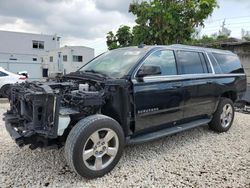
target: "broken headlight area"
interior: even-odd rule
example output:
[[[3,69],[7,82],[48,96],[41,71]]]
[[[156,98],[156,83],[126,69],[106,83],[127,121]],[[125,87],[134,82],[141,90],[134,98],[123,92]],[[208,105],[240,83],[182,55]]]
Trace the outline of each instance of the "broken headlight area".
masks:
[[[33,148],[49,146],[54,144],[57,145],[58,139],[63,139],[67,137],[63,136],[68,133],[66,130],[71,128],[70,125],[82,118],[98,112],[104,102],[103,97],[103,91],[88,91],[89,87],[79,87],[79,84],[75,82],[60,82],[62,83],[52,82],[41,83],[39,82],[17,84],[12,87],[10,101],[10,110],[5,115],[6,128],[10,134],[19,146],[30,144]]]

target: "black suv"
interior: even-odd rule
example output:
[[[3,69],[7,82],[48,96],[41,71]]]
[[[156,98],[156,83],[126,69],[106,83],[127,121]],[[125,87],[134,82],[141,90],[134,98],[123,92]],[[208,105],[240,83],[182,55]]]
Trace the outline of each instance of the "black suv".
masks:
[[[65,145],[65,156],[69,165],[75,172],[84,177],[91,178],[102,176],[114,168],[121,156],[125,145],[146,142],[196,127],[208,124],[214,130],[218,132],[225,132],[231,127],[234,117],[234,109],[233,105],[244,93],[246,89],[246,76],[238,58],[233,52],[180,45],[172,45],[170,46],[150,46],[130,47],[109,51],[97,57],[75,72],[46,82],[28,82],[14,85],[11,90],[10,102],[11,108],[5,115],[6,128],[10,134],[19,146],[30,145],[31,150],[40,147],[54,147],[59,148]]]

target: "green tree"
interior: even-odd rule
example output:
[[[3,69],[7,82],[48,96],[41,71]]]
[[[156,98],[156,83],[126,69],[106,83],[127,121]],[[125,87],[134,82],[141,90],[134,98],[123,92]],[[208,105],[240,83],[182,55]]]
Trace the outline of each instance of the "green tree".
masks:
[[[131,46],[133,40],[133,36],[130,30],[130,27],[125,25],[121,25],[123,26],[120,26],[116,33],[116,35],[114,35],[112,31],[108,32],[106,37],[107,41],[106,42],[109,50],[110,50],[121,47]]]
[[[212,43],[216,41],[216,38],[215,38],[211,36],[203,35],[201,39],[191,39],[191,40],[187,42],[187,44],[192,45],[200,45],[205,44]]]
[[[135,43],[143,42],[147,44],[160,44],[183,43],[190,39],[195,27],[200,26],[204,26],[204,21],[213,11],[217,4],[216,0],[157,0],[153,0],[149,2],[144,1],[139,3],[140,2],[135,2],[131,4],[128,11],[133,13],[137,17],[135,21],[137,24],[133,29],[134,39],[133,39]]]
[[[108,33],[107,38],[107,44],[109,49],[133,45],[137,45],[143,42],[144,43],[150,45],[158,44],[159,45],[163,45],[175,43],[185,43],[192,42],[192,35],[195,31],[195,28],[199,26],[202,27],[204,26],[204,21],[213,11],[217,4],[216,0],[153,0],[149,1],[135,1],[129,5],[129,11],[136,16],[136,24],[132,29],[132,34],[129,26],[121,26],[115,35],[111,32]]]
[[[131,45],[132,41],[132,34],[130,30],[130,27],[125,25],[121,25],[116,34],[117,42],[119,43],[119,47],[125,47]]]
[[[116,36],[114,35],[112,31],[111,31],[107,33],[106,39],[107,39],[106,43],[108,47],[109,50],[116,49],[118,47],[117,42]]]
[[[247,36],[242,39],[245,39],[246,41],[250,41],[250,37],[247,37]]]

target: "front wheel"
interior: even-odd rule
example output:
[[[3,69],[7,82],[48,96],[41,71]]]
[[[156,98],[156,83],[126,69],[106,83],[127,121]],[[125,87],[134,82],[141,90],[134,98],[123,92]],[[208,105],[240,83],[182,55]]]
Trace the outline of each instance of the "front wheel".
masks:
[[[218,107],[216,111],[213,116],[213,118],[209,125],[211,129],[217,132],[225,132],[229,130],[232,125],[234,118],[234,116],[235,112],[233,103],[231,99],[227,98],[221,98],[220,103],[219,101]]]
[[[113,169],[118,162],[122,154],[123,149],[124,145],[124,134],[122,129],[120,125],[114,120],[106,116],[100,115],[94,115],[86,118],[78,122],[73,128],[69,134],[66,142],[65,149],[65,153],[66,159],[69,165],[75,172],[81,176],[88,178],[94,178],[99,177],[104,175]]]

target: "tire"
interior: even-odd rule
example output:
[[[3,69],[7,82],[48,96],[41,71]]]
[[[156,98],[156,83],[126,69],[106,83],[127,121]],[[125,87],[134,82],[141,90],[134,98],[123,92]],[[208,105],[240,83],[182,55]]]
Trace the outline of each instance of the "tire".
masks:
[[[67,138],[65,146],[65,157],[67,162],[72,169],[78,174],[83,177],[91,179],[93,178],[100,177],[111,171],[116,165],[119,161],[122,154],[125,142],[124,134],[122,129],[118,122],[113,119],[103,115],[92,115],[81,120],[76,124],[70,132]]]
[[[216,112],[214,113],[212,121],[209,124],[210,128],[216,132],[220,132],[219,133],[228,131],[232,125],[234,118],[235,111],[234,108],[233,102],[231,99],[227,98],[221,98],[221,99],[218,105]],[[225,112],[227,113],[224,113]]]
[[[11,86],[10,88],[10,85],[8,84],[4,85],[3,85],[0,91],[0,95],[4,98],[9,98]]]

